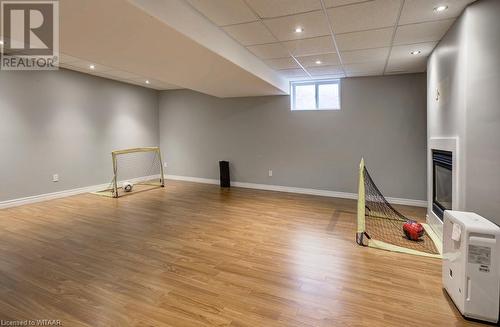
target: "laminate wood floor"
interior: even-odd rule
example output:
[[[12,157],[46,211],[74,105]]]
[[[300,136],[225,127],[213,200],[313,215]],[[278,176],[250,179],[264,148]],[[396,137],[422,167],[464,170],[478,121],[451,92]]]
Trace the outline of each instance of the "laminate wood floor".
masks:
[[[469,326],[480,324],[465,321],[441,289],[439,260],[359,247],[354,243],[356,202],[350,200],[236,188],[221,190],[218,186],[172,181],[164,188],[115,199],[86,194],[20,207],[0,210],[0,320],[51,319],[60,320],[63,326],[384,326]],[[405,207],[403,211],[410,215],[424,215],[424,209]]]

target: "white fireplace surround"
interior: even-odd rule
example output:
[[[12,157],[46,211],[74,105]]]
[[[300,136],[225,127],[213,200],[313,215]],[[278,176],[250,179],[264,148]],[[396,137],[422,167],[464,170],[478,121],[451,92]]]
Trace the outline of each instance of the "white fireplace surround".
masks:
[[[452,153],[452,210],[461,210],[460,199],[459,194],[461,187],[459,179],[460,168],[459,165],[459,141],[458,137],[434,137],[429,139],[428,146],[428,152],[427,159],[428,157],[427,170],[427,193],[428,197],[427,214],[427,222],[438,236],[442,240],[443,228],[443,223],[433,211],[432,209],[433,195],[433,171],[432,150],[437,150],[448,151]]]

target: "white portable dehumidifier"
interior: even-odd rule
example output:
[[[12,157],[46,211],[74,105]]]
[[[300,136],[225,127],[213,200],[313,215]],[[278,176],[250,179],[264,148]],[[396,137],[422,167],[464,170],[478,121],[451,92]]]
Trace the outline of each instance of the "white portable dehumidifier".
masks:
[[[442,277],[444,287],[461,313],[466,317],[496,323],[499,319],[500,297],[500,227],[475,213],[446,210],[444,214],[443,237],[443,254]]]

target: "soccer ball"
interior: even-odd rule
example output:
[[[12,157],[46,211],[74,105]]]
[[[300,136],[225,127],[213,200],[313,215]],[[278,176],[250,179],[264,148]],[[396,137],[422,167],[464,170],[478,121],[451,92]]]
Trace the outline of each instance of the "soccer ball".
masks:
[[[405,234],[408,239],[414,241],[418,241],[424,234],[424,229],[422,225],[416,221],[410,220],[408,220],[403,226],[403,230]]]
[[[124,182],[122,186],[123,191],[126,192],[131,192],[133,188],[133,184],[130,182]]]

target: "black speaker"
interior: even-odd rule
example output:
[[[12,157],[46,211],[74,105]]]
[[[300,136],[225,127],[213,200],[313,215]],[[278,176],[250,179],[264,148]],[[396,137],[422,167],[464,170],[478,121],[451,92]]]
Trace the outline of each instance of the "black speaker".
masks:
[[[230,187],[230,179],[229,162],[227,161],[219,161],[220,175],[220,186],[223,187]]]

